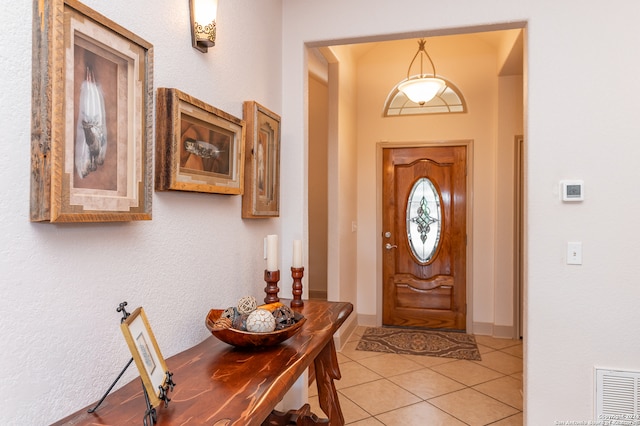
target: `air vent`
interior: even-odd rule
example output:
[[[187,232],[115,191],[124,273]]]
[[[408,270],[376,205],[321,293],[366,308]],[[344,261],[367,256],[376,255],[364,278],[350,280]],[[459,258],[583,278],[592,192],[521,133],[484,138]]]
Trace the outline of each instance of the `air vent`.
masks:
[[[640,372],[614,370],[596,369],[596,418],[601,419],[605,416],[632,416],[637,419],[640,414]]]

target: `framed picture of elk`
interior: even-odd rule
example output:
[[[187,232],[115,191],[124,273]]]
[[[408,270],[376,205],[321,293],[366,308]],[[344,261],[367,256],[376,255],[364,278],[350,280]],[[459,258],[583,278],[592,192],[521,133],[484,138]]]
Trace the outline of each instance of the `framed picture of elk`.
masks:
[[[31,171],[31,220],[42,222],[96,222],[150,220],[152,200],[152,166],[153,50],[152,45],[104,16],[75,0],[53,0],[34,3],[34,15],[39,24],[33,26],[32,118]]]

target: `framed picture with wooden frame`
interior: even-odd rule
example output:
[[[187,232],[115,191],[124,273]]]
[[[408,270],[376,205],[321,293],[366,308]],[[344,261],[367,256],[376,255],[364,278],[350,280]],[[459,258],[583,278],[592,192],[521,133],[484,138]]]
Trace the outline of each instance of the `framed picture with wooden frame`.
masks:
[[[167,375],[168,369],[152,331],[145,313],[142,307],[137,307],[121,324],[121,329],[140,375],[145,389],[148,395],[150,404],[155,407],[159,405],[161,401],[162,391],[167,385],[168,376]]]
[[[280,154],[281,120],[280,116],[254,101],[245,101],[244,106],[244,118],[247,124],[247,133],[245,153],[245,191],[242,201],[242,218],[266,218],[279,216],[280,168]]]
[[[158,88],[157,93],[156,120],[156,190],[173,190],[240,195],[244,189],[244,162],[245,121],[178,90],[171,88]]]
[[[31,190],[30,220],[44,222],[97,222],[151,220],[152,189],[152,171],[153,48],[151,44],[76,0],[34,1],[32,96]]]

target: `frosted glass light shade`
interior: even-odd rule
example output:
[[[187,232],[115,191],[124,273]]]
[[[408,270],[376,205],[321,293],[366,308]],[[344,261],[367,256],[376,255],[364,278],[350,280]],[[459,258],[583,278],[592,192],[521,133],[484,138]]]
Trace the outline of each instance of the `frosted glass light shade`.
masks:
[[[410,79],[402,83],[398,86],[398,90],[402,92],[412,101],[421,105],[433,99],[447,84],[442,79],[431,77],[423,77],[421,78],[416,78]]]
[[[216,33],[216,20],[218,0],[190,0],[191,17],[192,43],[193,47],[203,52],[207,52],[208,48],[215,45]]]

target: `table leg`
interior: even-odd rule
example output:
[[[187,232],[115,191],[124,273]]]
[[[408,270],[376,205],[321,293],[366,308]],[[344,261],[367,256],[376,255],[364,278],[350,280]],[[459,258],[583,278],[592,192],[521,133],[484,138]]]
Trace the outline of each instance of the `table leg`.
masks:
[[[333,381],[341,378],[334,342],[331,338],[329,341],[314,361],[315,373],[318,392],[319,404],[328,417],[330,426],[341,426],[345,424],[338,397]]]
[[[285,413],[273,410],[269,417],[263,422],[261,426],[289,426],[293,425],[300,426],[307,426],[328,425],[330,424],[328,419],[321,419],[311,412],[310,405],[306,404],[298,410],[291,410]]]
[[[343,426],[345,423],[339,402],[337,393],[333,381],[341,378],[337,356],[332,338],[314,360],[313,368],[318,390],[319,405],[328,418],[324,419],[319,418],[310,411],[310,406],[306,404],[298,410],[291,410],[285,413],[273,410],[269,417],[262,423],[262,426],[285,426],[289,425],[306,426],[324,425],[333,426]]]

